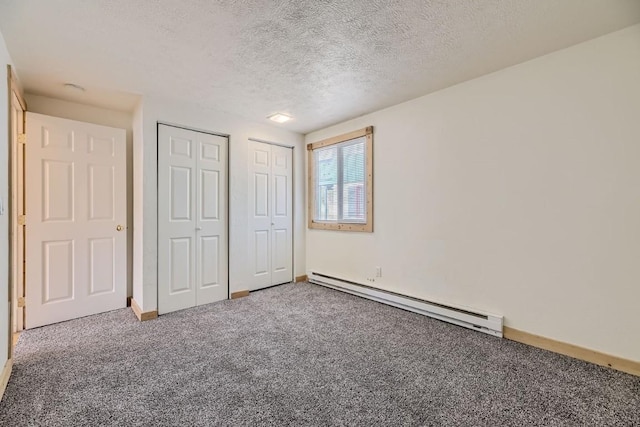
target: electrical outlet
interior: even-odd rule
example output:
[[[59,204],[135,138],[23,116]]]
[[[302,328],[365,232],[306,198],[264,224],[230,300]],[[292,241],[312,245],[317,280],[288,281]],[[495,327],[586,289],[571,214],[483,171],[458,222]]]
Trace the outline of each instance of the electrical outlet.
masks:
[[[382,268],[380,267],[376,267],[376,276],[377,278],[381,278],[382,276]]]

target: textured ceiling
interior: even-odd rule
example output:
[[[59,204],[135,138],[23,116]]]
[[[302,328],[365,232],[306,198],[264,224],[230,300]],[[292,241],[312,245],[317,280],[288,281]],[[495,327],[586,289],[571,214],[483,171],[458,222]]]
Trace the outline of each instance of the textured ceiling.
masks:
[[[1,0],[0,5],[0,27],[23,84],[28,92],[118,109],[132,109],[138,94],[183,100],[261,121],[272,112],[287,112],[296,119],[280,126],[304,133],[398,103],[640,22],[640,0],[349,0],[342,1],[300,0],[281,1],[267,0],[91,0]],[[68,81],[87,87],[85,94],[68,93],[61,85]]]

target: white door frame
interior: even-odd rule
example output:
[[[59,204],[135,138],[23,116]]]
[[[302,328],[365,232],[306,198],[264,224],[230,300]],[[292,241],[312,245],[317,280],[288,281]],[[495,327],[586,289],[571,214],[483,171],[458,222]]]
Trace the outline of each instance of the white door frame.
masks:
[[[296,217],[295,212],[296,200],[295,196],[296,186],[295,180],[296,174],[295,161],[296,147],[293,145],[275,142],[253,137],[249,137],[247,142],[255,142],[291,149],[292,151],[292,157],[291,172],[292,176],[291,183],[292,181],[291,197],[292,201],[291,220],[291,260],[292,264],[291,267],[292,281],[296,282],[295,269],[295,223]],[[278,286],[273,284],[262,289],[266,289],[273,286]]]
[[[165,121],[156,121],[156,165],[158,164],[159,158],[159,126],[163,125],[196,132],[227,138],[228,142],[226,153],[226,183],[227,201],[226,212],[227,222],[226,226],[227,240],[226,250],[228,255],[230,255],[230,193],[230,158],[231,136],[228,134],[201,129]],[[230,256],[227,256],[227,299],[231,299],[230,284]],[[156,196],[158,201],[160,196],[159,177],[159,168],[156,167]],[[160,222],[157,220],[156,237],[156,247],[159,247],[159,230]],[[159,292],[157,292],[156,308],[159,307]],[[156,273],[159,278],[159,262],[157,262]],[[159,260],[159,255],[157,261]]]

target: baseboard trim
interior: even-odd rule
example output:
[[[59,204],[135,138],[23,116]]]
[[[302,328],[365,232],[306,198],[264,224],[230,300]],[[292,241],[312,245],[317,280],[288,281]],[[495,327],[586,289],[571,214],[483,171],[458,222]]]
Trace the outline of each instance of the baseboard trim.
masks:
[[[9,381],[11,375],[13,362],[13,359],[8,359],[0,375],[0,400],[1,400],[3,396]]]
[[[13,333],[12,338],[12,342],[14,349],[16,345],[17,345],[19,337],[22,332],[21,331]]]
[[[140,322],[141,321],[145,321],[154,319],[158,317],[158,313],[157,310],[145,312],[143,312],[135,300],[132,297],[131,302],[131,308],[134,313]]]
[[[242,290],[240,291],[239,291],[231,293],[231,299],[236,299],[244,297],[249,296],[250,292],[249,290]]]
[[[308,276],[307,275],[303,275],[295,278],[295,283],[304,282],[306,282],[308,280]]]
[[[522,343],[578,359],[624,372],[634,375],[640,376],[640,362],[626,359],[570,344],[508,327],[503,327],[503,334],[504,338]]]

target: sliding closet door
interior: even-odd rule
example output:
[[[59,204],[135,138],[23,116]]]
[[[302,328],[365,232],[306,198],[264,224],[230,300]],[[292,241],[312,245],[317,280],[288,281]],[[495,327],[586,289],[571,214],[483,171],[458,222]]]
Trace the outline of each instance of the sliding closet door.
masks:
[[[292,260],[292,149],[249,140],[249,225],[250,229],[249,246],[249,265],[250,273],[249,290],[254,290],[293,280]]]
[[[158,130],[158,310],[160,314],[224,299],[228,297],[227,190],[227,160],[228,138],[165,125],[159,125]]]

